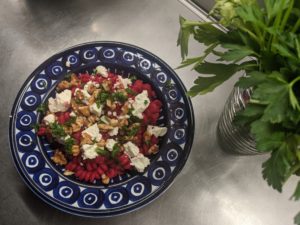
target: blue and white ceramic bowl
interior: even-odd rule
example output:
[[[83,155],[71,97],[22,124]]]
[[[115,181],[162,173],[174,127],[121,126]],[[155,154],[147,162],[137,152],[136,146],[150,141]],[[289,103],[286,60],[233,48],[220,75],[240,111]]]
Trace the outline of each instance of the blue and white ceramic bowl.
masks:
[[[63,51],[53,56],[40,65],[28,78],[17,95],[11,114],[9,135],[10,139],[11,151],[16,168],[25,182],[34,193],[47,203],[59,209],[72,214],[90,217],[99,217],[112,216],[129,212],[144,206],[155,199],[166,190],[183,167],[189,155],[194,136],[194,120],[192,106],[190,100],[185,94],[185,87],[172,69],[164,62],[156,56],[141,48],[127,44],[115,42],[94,42],[76,46]],[[40,120],[41,115],[37,111],[37,107],[48,99],[48,97],[54,94],[55,86],[69,72],[78,72],[92,69],[98,65],[104,65],[110,70],[126,76],[132,74],[145,81],[152,84],[158,96],[163,103],[163,112],[159,122],[169,129],[161,144],[159,153],[151,160],[151,164],[143,174],[128,174],[113,179],[108,186],[97,184],[90,184],[79,182],[63,175],[63,169],[58,167],[50,161],[53,151],[45,140],[37,137],[32,125]],[[70,64],[66,65],[67,60]]]

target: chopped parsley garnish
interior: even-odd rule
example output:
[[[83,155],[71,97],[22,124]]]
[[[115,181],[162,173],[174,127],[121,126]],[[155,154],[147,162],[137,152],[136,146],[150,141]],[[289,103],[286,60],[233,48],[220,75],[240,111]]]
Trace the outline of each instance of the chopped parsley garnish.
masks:
[[[36,132],[39,130],[40,126],[39,124],[34,124],[30,125]]]
[[[83,103],[82,100],[81,100],[77,98],[75,98],[75,102],[78,104],[82,104]]]
[[[127,133],[128,136],[135,136],[139,130],[140,129],[140,125],[139,125],[132,127]]]
[[[131,115],[129,119],[129,123],[134,123],[139,122],[142,120],[136,116],[132,115]]]
[[[125,89],[127,93],[133,95],[137,95],[137,93],[132,90],[133,89],[127,88]]]
[[[135,75],[131,75],[128,77],[132,82],[138,79],[137,78]]]
[[[64,80],[68,81],[69,83],[71,80],[71,73],[67,73],[65,76]]]
[[[118,144],[114,144],[113,149],[111,153],[112,158],[115,158],[117,154],[118,154],[120,150],[120,146]]]
[[[70,119],[63,124],[69,127],[71,126],[71,124],[76,122],[76,117],[70,117]]]
[[[109,154],[109,152],[103,148],[97,147],[99,148],[96,148],[97,155],[98,154],[102,156],[108,156]]]
[[[44,102],[46,103],[39,104],[41,105],[37,107],[37,111],[42,113],[46,113],[46,112],[48,108],[48,103]]]
[[[148,104],[148,100],[144,100],[144,105],[147,105]]]
[[[72,146],[73,146],[75,142],[73,138],[69,138],[65,140],[64,144],[66,153],[68,154],[72,154]]]
[[[126,96],[121,92],[116,92],[115,94],[114,92],[112,96],[115,101],[119,101],[119,102],[123,103],[127,101],[128,97]]]
[[[52,123],[48,126],[50,126],[51,132],[54,136],[59,137],[65,137],[66,135],[66,134],[62,125],[61,125],[56,122],[54,123]]]
[[[99,93],[96,99],[96,103],[98,108],[100,108],[101,104],[104,104],[106,101],[107,100],[111,97],[109,92],[107,92],[103,91]]]

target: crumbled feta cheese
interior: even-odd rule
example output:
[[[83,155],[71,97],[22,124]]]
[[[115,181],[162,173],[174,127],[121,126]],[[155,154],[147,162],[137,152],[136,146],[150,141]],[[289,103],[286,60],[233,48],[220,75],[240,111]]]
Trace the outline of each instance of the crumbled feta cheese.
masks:
[[[55,115],[53,114],[49,114],[43,118],[43,122],[47,125],[51,124],[49,123],[54,123],[56,118],[55,119]]]
[[[141,119],[143,118],[143,116],[142,114],[149,105],[150,103],[150,99],[148,97],[148,93],[145,89],[144,91],[136,96],[134,102],[132,104],[133,109],[132,114],[137,117]]]
[[[108,139],[107,138],[105,147],[110,151],[112,151],[114,146],[117,142],[113,139]]]
[[[92,81],[88,81],[84,86],[83,89],[87,91],[88,91],[89,86],[93,85],[94,86],[97,88],[99,88],[100,85],[98,85],[100,84]]]
[[[100,74],[102,76],[106,78],[107,76],[108,78],[108,73],[107,69],[103,66],[97,66],[96,68],[96,72]]]
[[[144,172],[145,168],[150,164],[150,160],[142,154],[140,152],[137,156],[130,159],[131,161],[131,165],[135,167],[138,172]]]
[[[147,131],[150,135],[154,135],[156,137],[163,136],[167,133],[167,129],[166,127],[162,127],[149,125],[148,124]]]
[[[125,153],[131,158],[132,158],[138,155],[139,153],[139,149],[135,144],[130,141],[129,141],[123,145],[125,150]]]
[[[65,67],[70,67],[71,65],[72,64],[68,61],[67,60],[65,64],[67,66]]]
[[[85,144],[83,145],[82,146],[82,150],[83,150],[82,154],[82,158],[85,159],[93,159],[97,157],[98,156],[98,152],[97,154],[96,149],[98,148],[97,144],[89,145],[90,144]]]
[[[111,114],[116,117],[117,115],[117,113],[115,111]]]
[[[70,114],[71,117],[76,117],[76,115],[74,111],[73,110]]]
[[[123,88],[126,88],[124,89],[128,88],[128,86],[132,84],[132,81],[128,78],[123,78],[122,76],[118,75],[118,80],[114,85],[115,88],[120,86],[122,83]]]
[[[110,116],[113,114],[111,113],[113,112],[109,111],[106,113]]]
[[[59,112],[63,112],[67,111],[70,105],[72,92],[69,90],[64,90],[63,92],[59,93],[56,94],[56,98],[55,99],[51,97],[49,98],[48,103],[48,107],[51,113]]]
[[[88,90],[76,88],[75,91],[75,93],[76,95],[77,91],[83,92],[82,93],[84,97],[83,101],[86,105],[87,104],[89,99],[91,96],[87,91]]]
[[[90,112],[94,114],[99,117],[101,115],[103,106],[101,104],[99,108],[98,107],[96,103],[93,103],[93,104],[89,106]]]
[[[121,119],[127,119],[131,117],[128,115],[119,115],[118,118]]]
[[[99,129],[97,123],[94,124],[83,131],[82,134],[86,133],[87,134],[91,136],[92,140],[100,141],[102,137],[102,136],[99,131]]]
[[[111,130],[108,134],[111,136],[116,136],[118,133],[119,129],[120,128],[116,127],[115,128]]]

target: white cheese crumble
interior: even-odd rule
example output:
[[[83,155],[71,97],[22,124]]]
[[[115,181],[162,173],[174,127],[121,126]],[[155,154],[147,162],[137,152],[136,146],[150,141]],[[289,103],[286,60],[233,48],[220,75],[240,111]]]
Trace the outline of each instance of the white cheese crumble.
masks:
[[[87,91],[88,90],[76,88],[75,91],[75,95],[78,91],[82,92],[82,93],[84,97],[83,101],[86,105],[87,104],[89,99],[91,96]]]
[[[97,66],[96,68],[96,72],[100,74],[102,76],[106,78],[107,76],[108,78],[108,73],[107,69],[103,66]]]
[[[97,83],[92,81],[88,81],[84,86],[83,89],[87,91],[88,91],[88,88],[92,85],[96,87],[97,88],[99,88],[100,85]]]
[[[93,103],[93,104],[89,106],[90,112],[94,114],[99,117],[102,113],[102,109],[103,107],[104,106],[100,105],[99,109],[96,103]]]
[[[47,125],[48,125],[55,122],[56,119],[54,114],[49,114],[43,118],[43,122]]]
[[[110,151],[112,151],[114,146],[117,142],[113,139],[108,139],[107,138],[105,147]]]
[[[133,103],[132,104],[133,109],[132,114],[137,117],[141,119],[143,118],[143,116],[142,114],[149,105],[150,103],[150,99],[148,97],[148,93],[145,89],[144,91],[136,96]]]
[[[114,127],[108,134],[111,136],[116,136],[118,134],[119,128],[118,127]]]
[[[156,137],[164,136],[167,132],[167,128],[166,127],[162,127],[149,125],[148,124],[147,131],[150,135],[154,135]]]
[[[74,111],[73,110],[70,114],[71,117],[76,117],[76,115]]]
[[[51,113],[59,112],[63,112],[67,111],[70,105],[72,92],[69,90],[64,90],[63,92],[59,93],[56,94],[56,98],[55,99],[51,97],[48,101],[48,107]]]
[[[90,136],[91,136],[92,140],[98,141],[97,142],[101,140],[102,136],[99,131],[99,129],[97,123],[96,123],[94,124],[83,131],[82,134],[86,133],[87,134]]]
[[[139,153],[139,149],[135,144],[130,141],[129,141],[123,145],[125,150],[125,153],[131,158],[132,158],[138,155]]]
[[[96,149],[98,148],[97,144],[89,145],[90,144],[86,144],[82,145],[82,151],[83,149],[82,158],[85,159],[93,159],[97,157],[98,156],[98,152],[97,154]]]
[[[138,172],[144,172],[145,168],[150,164],[150,160],[142,154],[140,152],[137,156],[130,159],[131,161],[131,165],[135,167]]]
[[[72,64],[68,61],[67,60],[65,64],[67,66],[65,67],[70,67],[71,65]]]
[[[128,86],[132,84],[132,81],[128,78],[123,78],[122,76],[118,75],[118,80],[114,85],[115,89],[116,87],[120,87],[121,83],[124,89],[125,87],[125,89],[129,87]]]

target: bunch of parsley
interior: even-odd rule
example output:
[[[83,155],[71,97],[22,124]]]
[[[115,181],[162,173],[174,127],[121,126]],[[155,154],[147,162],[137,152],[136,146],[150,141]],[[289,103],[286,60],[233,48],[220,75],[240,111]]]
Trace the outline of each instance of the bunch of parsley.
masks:
[[[253,93],[249,102],[244,110],[238,113],[235,119],[236,124],[248,127],[256,142],[258,151],[271,153],[269,158],[262,166],[264,179],[275,189],[281,192],[283,184],[293,175],[300,175],[300,0],[264,0],[264,4],[260,5],[256,0],[217,0],[211,13],[217,20],[216,22],[192,21],[180,17],[180,31],[177,44],[181,46],[182,64],[178,67],[193,65],[192,69],[198,72],[199,76],[194,82],[194,86],[189,90],[188,95],[193,96],[210,92],[239,71],[245,71],[245,76],[240,78],[236,86],[244,89],[251,88]],[[188,44],[190,37],[207,47],[203,54],[198,57],[186,58],[188,54]],[[300,197],[300,180],[292,197],[297,201]],[[213,55],[217,58],[216,62],[206,61],[208,55]],[[300,212],[295,218],[295,223],[300,224]]]

